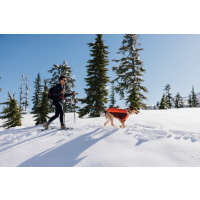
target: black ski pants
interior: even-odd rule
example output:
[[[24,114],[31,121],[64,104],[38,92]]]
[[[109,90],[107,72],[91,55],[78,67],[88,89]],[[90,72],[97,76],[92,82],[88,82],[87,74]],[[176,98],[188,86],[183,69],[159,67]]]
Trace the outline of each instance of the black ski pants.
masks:
[[[54,116],[53,116],[49,119],[49,123],[53,121],[54,120],[59,117],[60,114],[60,122],[62,126],[63,122],[63,113],[64,115],[63,109],[61,103],[61,102],[54,100],[53,101],[53,105],[55,106],[56,110],[56,112]]]

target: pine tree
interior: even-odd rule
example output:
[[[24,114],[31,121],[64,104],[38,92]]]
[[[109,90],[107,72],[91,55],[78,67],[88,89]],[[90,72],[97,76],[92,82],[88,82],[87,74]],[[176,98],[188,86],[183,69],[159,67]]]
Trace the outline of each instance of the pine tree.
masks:
[[[21,120],[22,116],[21,115],[20,110],[17,106],[17,101],[15,99],[14,94],[12,98],[9,92],[8,93],[9,98],[7,102],[1,103],[0,104],[3,104],[8,106],[3,109],[3,112],[0,113],[4,115],[0,117],[2,119],[7,119],[7,121],[5,121],[1,127],[9,129],[9,128],[17,126],[22,126]]]
[[[48,79],[49,84],[50,82],[50,87],[52,87],[59,83],[59,78],[61,75],[65,76],[67,81],[66,80],[65,87],[66,93],[72,93],[73,89],[75,86],[74,82],[76,81],[75,79],[71,77],[71,72],[72,74],[71,68],[66,61],[63,61],[63,64],[61,65],[54,64],[52,69],[47,72],[53,73],[52,76],[52,78]],[[65,112],[72,112],[74,111],[74,107],[73,103],[70,102],[70,100],[68,101],[66,101],[64,106],[65,108]],[[76,108],[79,108],[77,105]]]
[[[135,34],[125,34],[124,38],[122,42],[122,46],[119,50],[118,54],[122,54],[123,57],[120,59],[114,59],[115,62],[120,63],[119,66],[113,67],[113,71],[115,71],[117,75],[117,78],[113,80],[113,82],[117,82],[116,91],[116,92],[120,94],[121,98],[124,99],[126,91],[128,93],[128,97],[126,99],[126,105],[129,104],[134,106],[139,109],[140,108],[145,108],[146,110],[147,106],[142,101],[148,98],[145,95],[141,93],[141,91],[146,93],[148,92],[146,87],[142,86],[141,83],[145,81],[141,78],[142,74],[146,71],[143,67],[143,63],[139,57],[139,52],[143,50],[143,48],[139,48],[140,45],[139,40],[139,35]]]
[[[38,111],[35,116],[33,117],[37,119],[33,120],[36,121],[35,125],[37,125],[45,123],[47,120],[47,118],[49,118],[48,114],[49,110],[49,106],[48,91],[47,82],[44,78],[44,83],[41,101],[38,107]]]
[[[166,102],[168,106],[168,108],[172,108],[172,104],[173,100],[172,95],[170,92],[171,86],[170,88],[170,84],[168,84],[166,85],[164,90],[166,91]]]
[[[199,107],[199,103],[196,93],[194,92],[194,88],[192,85],[192,90],[191,95],[192,93],[191,97],[192,101],[192,107]]]
[[[192,106],[192,98],[190,93],[189,95],[188,104],[191,109]]]
[[[165,94],[163,94],[159,108],[160,109],[167,109],[168,108],[168,104],[166,103],[166,99]]]
[[[49,117],[48,114],[49,110],[49,106],[48,91],[47,82],[44,78],[44,90],[42,94],[41,107],[41,123],[42,123],[46,122]]]
[[[39,111],[39,106],[41,102],[42,94],[42,88],[40,74],[39,72],[36,79],[34,82],[35,86],[34,85],[35,91],[32,99],[33,103],[32,113],[31,111],[32,114],[37,114]]]
[[[101,108],[105,107],[105,103],[109,102],[107,101],[108,92],[106,88],[109,81],[109,77],[107,77],[107,72],[108,70],[106,66],[108,65],[109,61],[107,56],[109,52],[105,49],[108,49],[108,46],[105,46],[102,38],[102,34],[97,34],[94,43],[88,43],[90,50],[92,59],[88,60],[87,71],[87,78],[85,78],[85,80],[87,84],[87,88],[84,89],[87,96],[86,98],[78,100],[85,104],[87,104],[88,105],[78,110],[79,116],[79,117],[83,117],[84,115],[89,114],[90,117],[99,117],[102,110]]]
[[[109,108],[118,107],[114,104],[116,103],[115,96],[114,83],[112,83],[111,92],[110,99],[110,103]]]
[[[184,107],[183,102],[183,100],[179,92],[178,92],[176,96],[175,97],[175,108],[183,108]]]

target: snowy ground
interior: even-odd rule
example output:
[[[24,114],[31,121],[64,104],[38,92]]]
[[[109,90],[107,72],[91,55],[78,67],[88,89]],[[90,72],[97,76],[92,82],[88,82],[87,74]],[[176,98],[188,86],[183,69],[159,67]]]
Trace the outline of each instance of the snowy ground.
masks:
[[[59,121],[57,118],[51,126],[55,128],[47,131],[41,131],[42,126],[34,126],[34,122],[31,114],[23,115],[22,123],[23,127],[17,127],[6,130],[0,129],[0,166],[3,167],[200,167],[200,108],[186,109],[158,110],[149,110],[143,111],[139,114],[130,116],[127,120],[125,129],[114,128],[109,123],[106,128],[103,125],[105,121],[104,117],[96,118],[86,118],[82,119],[76,118],[76,122],[74,125],[74,113],[66,114],[66,125],[75,128],[71,131],[64,131],[58,130],[59,126]],[[114,123],[118,128],[120,124],[115,118]],[[0,120],[1,125],[3,120]]]

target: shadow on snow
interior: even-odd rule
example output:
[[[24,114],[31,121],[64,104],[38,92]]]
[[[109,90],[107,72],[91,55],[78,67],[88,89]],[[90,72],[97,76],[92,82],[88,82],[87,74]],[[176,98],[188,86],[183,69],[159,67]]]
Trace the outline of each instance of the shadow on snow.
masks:
[[[86,150],[99,141],[107,137],[117,131],[118,130],[112,130],[100,137],[99,138],[91,139],[92,134],[98,134],[103,132],[106,130],[100,130],[102,129],[98,128],[93,131],[86,134],[80,136],[58,147],[54,147],[47,150],[29,159],[18,166],[19,167],[73,167],[86,157],[87,156],[78,159],[77,157]]]

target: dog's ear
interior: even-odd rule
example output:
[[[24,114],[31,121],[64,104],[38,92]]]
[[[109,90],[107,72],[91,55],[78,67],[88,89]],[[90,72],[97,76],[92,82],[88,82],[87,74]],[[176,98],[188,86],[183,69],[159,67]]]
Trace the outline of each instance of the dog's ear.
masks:
[[[132,104],[130,107],[131,112],[134,108],[134,106]]]

